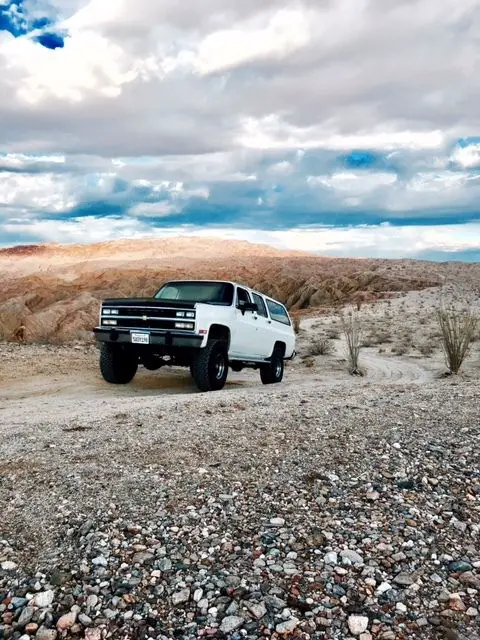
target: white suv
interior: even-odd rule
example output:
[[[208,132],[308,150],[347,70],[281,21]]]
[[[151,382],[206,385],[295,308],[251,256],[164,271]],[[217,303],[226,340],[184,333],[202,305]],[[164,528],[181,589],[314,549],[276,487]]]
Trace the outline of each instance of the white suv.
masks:
[[[124,385],[132,380],[140,363],[151,371],[169,365],[189,367],[197,387],[202,391],[219,390],[225,386],[229,365],[235,372],[247,368],[259,369],[262,382],[266,384],[278,383],[283,379],[284,361],[292,359],[295,354],[295,332],[286,308],[279,302],[247,287],[232,282],[195,280],[197,281],[169,281],[151,298],[135,298],[107,299],[102,303],[98,326],[93,330],[100,347],[100,368],[105,381]]]

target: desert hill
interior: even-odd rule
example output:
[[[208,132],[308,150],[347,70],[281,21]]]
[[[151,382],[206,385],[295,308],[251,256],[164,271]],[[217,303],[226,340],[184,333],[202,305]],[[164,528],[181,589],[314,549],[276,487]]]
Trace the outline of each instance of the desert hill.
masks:
[[[294,312],[328,307],[362,300],[375,300],[396,293],[436,286],[446,281],[477,284],[480,279],[480,264],[430,263],[421,261],[327,258],[297,251],[283,251],[268,246],[213,238],[181,238],[125,240],[87,245],[31,245],[0,250],[0,338],[9,339],[20,325],[25,325],[27,338],[37,340],[87,337],[98,316],[98,307],[102,298],[111,296],[152,295],[165,280],[179,278],[213,278],[239,281],[281,300]]]

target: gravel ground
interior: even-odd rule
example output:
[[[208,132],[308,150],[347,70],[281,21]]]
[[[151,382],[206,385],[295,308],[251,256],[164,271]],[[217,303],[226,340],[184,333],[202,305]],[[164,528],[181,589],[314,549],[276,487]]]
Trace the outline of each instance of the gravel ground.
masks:
[[[236,376],[222,393],[196,394],[182,372],[147,374],[125,389],[107,387],[98,378],[94,348],[14,347],[0,348],[0,434],[3,448],[0,463],[0,638],[51,640],[63,637],[96,640],[103,638],[328,638],[337,639],[478,638],[480,587],[480,391],[477,378],[436,379],[418,365],[398,366],[394,377],[385,374],[387,358],[368,356],[369,376],[356,379],[343,374],[338,360],[330,359],[324,370],[289,367],[283,385],[262,388],[255,373]]]

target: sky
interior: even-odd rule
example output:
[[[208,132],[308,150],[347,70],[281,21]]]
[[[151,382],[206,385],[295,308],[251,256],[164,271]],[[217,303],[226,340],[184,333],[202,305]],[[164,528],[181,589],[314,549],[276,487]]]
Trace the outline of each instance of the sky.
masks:
[[[480,0],[188,0],[0,0],[0,246],[46,242],[90,242],[156,235],[198,235],[243,239],[337,256],[409,257],[442,260],[480,261]]]

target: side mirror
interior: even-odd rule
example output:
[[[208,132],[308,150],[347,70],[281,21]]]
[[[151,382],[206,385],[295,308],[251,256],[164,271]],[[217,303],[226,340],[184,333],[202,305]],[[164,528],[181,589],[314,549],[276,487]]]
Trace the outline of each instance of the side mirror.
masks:
[[[253,313],[258,311],[258,307],[256,303],[248,302],[240,302],[238,307],[244,316],[245,312],[249,311]]]

